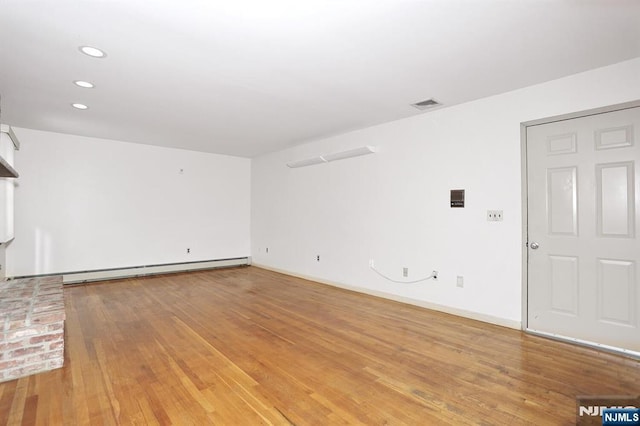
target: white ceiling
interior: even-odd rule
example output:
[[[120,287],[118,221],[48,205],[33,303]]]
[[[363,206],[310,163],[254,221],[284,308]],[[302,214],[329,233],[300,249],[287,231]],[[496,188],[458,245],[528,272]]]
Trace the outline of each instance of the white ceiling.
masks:
[[[640,56],[640,0],[414,0],[360,1],[248,0],[0,0],[0,84],[2,122],[14,126],[210,152],[251,157],[303,142],[422,113],[408,105],[432,97],[449,106],[531,85]],[[106,59],[93,59],[78,52],[80,45],[96,46],[108,52]],[[73,80],[89,80],[97,85],[93,90],[73,86]],[[88,111],[77,111],[69,105],[75,101],[88,104]]]

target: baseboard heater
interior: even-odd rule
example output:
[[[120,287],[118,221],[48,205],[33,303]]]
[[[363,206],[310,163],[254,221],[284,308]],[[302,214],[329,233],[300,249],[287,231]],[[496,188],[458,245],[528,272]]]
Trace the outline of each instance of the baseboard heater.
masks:
[[[225,259],[191,262],[140,266],[121,268],[106,269],[55,274],[63,276],[63,284],[74,284],[97,281],[161,274],[182,272],[229,267],[250,265],[250,257],[237,258]]]

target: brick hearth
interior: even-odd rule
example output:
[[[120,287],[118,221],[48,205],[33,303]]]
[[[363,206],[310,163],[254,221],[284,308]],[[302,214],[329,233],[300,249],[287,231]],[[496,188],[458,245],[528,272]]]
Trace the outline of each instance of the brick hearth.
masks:
[[[45,277],[6,281],[0,281],[0,382],[9,380],[62,367],[64,360],[64,328],[65,312],[61,277]]]

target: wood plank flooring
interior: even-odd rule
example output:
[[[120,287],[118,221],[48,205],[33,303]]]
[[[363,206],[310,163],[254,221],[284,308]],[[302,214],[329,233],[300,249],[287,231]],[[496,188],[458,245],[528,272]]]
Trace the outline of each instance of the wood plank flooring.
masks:
[[[576,395],[640,395],[640,361],[532,336],[512,330],[334,288],[250,267],[131,279],[64,288],[67,317],[65,365],[62,369],[0,384],[0,425],[136,425],[157,424],[196,425],[219,424],[230,425],[437,424],[548,425],[575,424]]]

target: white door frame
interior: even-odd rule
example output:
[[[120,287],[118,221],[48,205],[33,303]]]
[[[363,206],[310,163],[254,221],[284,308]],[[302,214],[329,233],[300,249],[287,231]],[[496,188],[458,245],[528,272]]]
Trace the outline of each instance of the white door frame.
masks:
[[[629,102],[566,114],[538,119],[521,123],[521,177],[522,187],[521,191],[522,197],[522,322],[522,330],[531,334],[537,334],[563,341],[589,346],[596,346],[597,348],[630,355],[625,351],[603,345],[595,345],[589,342],[585,342],[578,339],[566,338],[549,334],[534,332],[528,329],[528,227],[528,208],[527,153],[527,128],[531,126],[551,123],[621,110],[638,107],[640,107],[640,100]],[[636,357],[635,353],[631,356]]]

